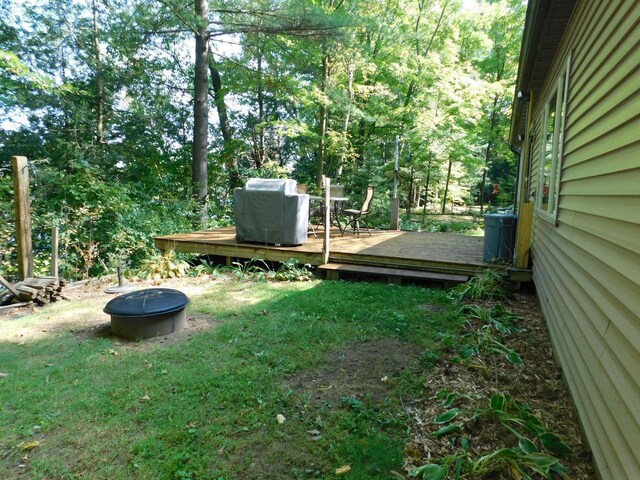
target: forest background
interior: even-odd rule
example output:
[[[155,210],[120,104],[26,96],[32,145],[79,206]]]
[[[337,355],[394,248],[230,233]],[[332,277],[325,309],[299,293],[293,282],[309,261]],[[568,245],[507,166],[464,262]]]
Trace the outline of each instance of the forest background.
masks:
[[[315,190],[323,174],[347,186],[347,194],[359,199],[368,184],[376,185],[375,214],[378,227],[389,226],[393,170],[397,143],[400,168],[400,202],[405,212],[445,213],[457,206],[509,206],[513,203],[516,157],[506,141],[526,2],[513,0],[185,0],[0,0],[0,275],[11,276],[16,273],[11,156],[24,155],[30,160],[32,208],[37,273],[47,272],[51,227],[60,226],[61,275],[73,279],[106,273],[124,260],[135,266],[154,253],[153,236],[233,224],[233,189],[251,177],[291,177]]]

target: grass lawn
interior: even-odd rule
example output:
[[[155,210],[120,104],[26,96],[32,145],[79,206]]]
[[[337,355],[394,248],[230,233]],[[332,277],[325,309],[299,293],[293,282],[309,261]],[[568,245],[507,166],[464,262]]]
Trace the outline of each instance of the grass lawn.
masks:
[[[0,478],[175,479],[244,479],[337,478],[336,468],[350,466],[349,479],[392,478],[392,471],[401,470],[410,421],[401,405],[421,392],[425,371],[437,357],[438,340],[458,330],[462,322],[444,291],[382,284],[314,281],[301,283],[209,283],[190,295],[192,302],[188,309],[190,329],[173,337],[128,342],[109,336],[105,324],[109,319],[99,311],[105,303],[88,300],[54,304],[31,315],[0,320]],[[93,329],[82,324],[91,318]]]

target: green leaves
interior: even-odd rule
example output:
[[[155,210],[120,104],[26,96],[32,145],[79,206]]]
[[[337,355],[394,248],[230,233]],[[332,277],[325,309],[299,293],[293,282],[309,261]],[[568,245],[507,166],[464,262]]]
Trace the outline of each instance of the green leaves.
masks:
[[[567,471],[556,457],[565,457],[571,455],[572,451],[559,435],[548,431],[526,403],[519,402],[507,393],[495,393],[487,400],[487,407],[452,408],[437,416],[433,423],[437,425],[443,425],[430,435],[437,438],[460,432],[469,424],[475,424],[481,418],[497,423],[489,428],[502,428],[517,439],[517,447],[499,448],[474,460],[470,460],[470,443],[467,437],[459,438],[463,453],[447,457],[442,459],[444,466],[456,462],[456,478],[461,478],[464,469],[468,468],[473,475],[482,475],[499,470],[506,465],[513,472],[518,472],[521,479],[531,479],[529,472],[537,473],[549,478],[551,472],[561,474]],[[435,478],[442,473],[444,468],[437,464],[429,464],[414,470],[412,474],[431,475],[423,478]],[[447,407],[460,398],[473,398],[472,396],[442,391],[437,395]],[[448,423],[463,415],[468,419],[461,422]],[[455,438],[450,441],[455,442]]]
[[[462,430],[462,424],[452,424],[442,427],[431,434],[431,435],[435,437],[439,437],[450,434],[451,433],[458,432]]]
[[[542,444],[545,450],[555,455],[562,456],[568,456],[573,454],[572,449],[557,435],[550,432],[546,432],[539,435],[538,438]]]
[[[450,421],[458,415],[461,411],[460,409],[454,408],[436,417],[434,421],[435,423],[440,424],[446,423]]]
[[[505,412],[508,400],[511,400],[511,398],[501,394],[494,394],[491,398],[490,403],[490,407],[494,412],[499,413]]]
[[[411,471],[410,475],[415,477],[420,478],[427,480],[444,480],[447,476],[448,472],[448,468],[444,465],[432,464],[428,464],[417,468]]]

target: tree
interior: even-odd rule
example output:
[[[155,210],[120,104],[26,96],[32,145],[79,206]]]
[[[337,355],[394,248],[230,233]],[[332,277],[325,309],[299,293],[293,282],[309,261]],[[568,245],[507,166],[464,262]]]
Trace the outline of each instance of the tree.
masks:
[[[192,174],[193,194],[201,207],[201,222],[203,226],[207,224],[208,210],[208,133],[209,117],[208,113],[209,69],[209,60],[208,41],[209,9],[208,0],[196,0],[194,5],[197,19],[197,29],[195,37],[195,62],[194,85],[194,104],[193,151]]]

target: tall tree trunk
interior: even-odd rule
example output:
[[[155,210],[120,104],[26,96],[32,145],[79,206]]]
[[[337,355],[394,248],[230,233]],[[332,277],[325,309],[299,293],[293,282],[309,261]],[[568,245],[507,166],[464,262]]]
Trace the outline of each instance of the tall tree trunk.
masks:
[[[348,149],[348,129],[349,129],[353,95],[353,86],[355,71],[355,64],[350,62],[348,66],[348,102],[343,125],[342,138],[341,155],[337,171],[336,178],[340,180],[346,161],[346,156]]]
[[[446,203],[448,192],[452,167],[452,162],[453,164],[451,157],[449,157],[448,170],[445,184],[445,188],[443,197],[442,202],[442,207],[441,214],[445,214]]]
[[[480,196],[480,213],[484,213],[484,200],[487,170],[491,157],[491,153],[493,146],[493,137],[496,124],[496,112],[498,100],[498,94],[494,95],[494,96],[490,119],[487,148],[486,149],[481,187]]]
[[[410,215],[413,206],[414,196],[414,186],[415,182],[414,177],[414,168],[415,167],[411,166],[410,175],[410,181],[408,191],[406,211],[406,215]]]
[[[201,222],[203,226],[207,224],[208,210],[208,91],[209,86],[208,71],[208,21],[209,7],[208,0],[195,0],[195,10],[198,23],[198,28],[195,38],[195,66],[194,89],[194,121],[192,167],[192,180],[193,196],[200,205],[201,209]]]
[[[96,105],[97,109],[96,128],[96,145],[102,145],[105,143],[104,124],[105,101],[104,94],[104,81],[102,73],[102,61],[100,49],[99,35],[97,5],[96,0],[92,0],[93,36],[95,54],[95,73],[97,93],[97,100]]]
[[[233,150],[233,145],[232,132],[228,116],[227,107],[225,101],[225,93],[222,87],[221,77],[213,55],[209,45],[209,52],[208,63],[213,91],[214,102],[218,114],[220,130],[223,138],[223,162],[228,171],[230,192],[240,184],[240,180],[237,159]]]
[[[318,187],[322,187],[322,178],[324,171],[324,163],[325,141],[327,125],[328,108],[327,104],[328,100],[326,97],[329,72],[329,55],[325,46],[322,65],[321,89],[324,97],[321,99],[319,133],[319,138],[317,160],[316,185]]]
[[[432,159],[433,159],[431,151],[429,151],[428,154],[429,162],[428,160],[427,173],[427,178],[425,184],[425,198],[423,208],[423,216],[427,215],[426,214],[428,202],[428,198],[430,179],[431,169]]]
[[[263,69],[262,67],[263,59],[262,46],[258,38],[258,47],[257,70],[258,77],[257,88],[258,114],[257,137],[258,144],[256,160],[256,167],[259,168],[264,164],[266,159],[265,150],[265,117],[264,94]]]

